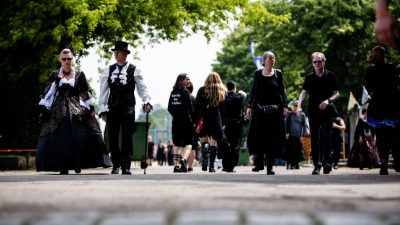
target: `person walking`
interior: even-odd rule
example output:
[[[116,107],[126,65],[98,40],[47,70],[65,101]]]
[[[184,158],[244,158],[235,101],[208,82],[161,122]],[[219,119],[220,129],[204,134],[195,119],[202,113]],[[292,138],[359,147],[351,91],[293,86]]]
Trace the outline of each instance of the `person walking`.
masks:
[[[288,112],[287,103],[287,99],[285,89],[283,82],[283,74],[281,70],[274,68],[275,62],[275,55],[272,51],[268,51],[263,54],[263,69],[255,71],[251,89],[249,96],[249,103],[246,110],[247,117],[251,119],[248,141],[249,152],[253,154],[255,167],[252,171],[257,171],[263,169],[264,165],[264,159],[266,156],[267,172],[268,175],[274,175],[273,167],[275,159],[275,157],[282,153],[283,151],[285,135],[284,126],[284,115]]]
[[[237,87],[235,81],[230,80],[226,84],[228,92],[226,96],[224,101],[225,113],[225,125],[224,130],[228,141],[230,146],[230,151],[224,152],[223,157],[222,165],[225,172],[234,172],[234,168],[238,162],[243,129],[244,119],[243,105],[246,95],[243,91],[237,91]]]
[[[94,112],[93,101],[89,92],[89,85],[83,72],[78,70],[73,66],[74,58],[72,51],[69,49],[63,49],[59,55],[59,60],[61,64],[60,68],[50,73],[49,78],[46,84],[44,96],[40,100],[39,104],[42,108],[41,117],[43,124],[39,136],[37,149],[36,166],[37,171],[60,171],[60,175],[66,175],[70,169],[74,169],[76,173],[80,173],[82,168],[108,167],[112,166],[102,138],[102,133]]]
[[[187,87],[190,81],[188,74],[184,73],[180,73],[177,78],[170,95],[168,105],[168,111],[172,117],[172,137],[174,145],[174,159],[175,163],[174,172],[187,172],[187,160],[190,153],[191,153],[194,129],[194,125],[192,117],[194,111],[194,107],[191,100],[190,93]]]
[[[397,100],[400,99],[400,82],[399,71],[396,71],[396,66],[385,62],[386,53],[386,49],[380,46],[376,46],[372,49],[367,61],[372,64],[366,71],[366,88],[371,97],[367,111],[367,123],[376,130],[376,144],[380,154],[381,164],[380,175],[388,175],[388,167],[389,155],[391,152],[394,159],[393,166],[396,172],[400,172],[400,105]]]
[[[287,140],[286,143],[286,153],[287,169],[300,169],[299,163],[303,158],[304,153],[302,144],[304,136],[308,135],[307,132],[306,120],[306,116],[303,112],[299,115],[296,113],[298,105],[298,101],[297,100],[292,103],[293,110],[289,113],[285,119],[286,135]]]
[[[131,167],[131,160],[133,152],[133,145],[132,140],[135,129],[135,108],[136,102],[134,94],[135,87],[143,102],[143,110],[148,114],[152,109],[152,105],[149,103],[150,97],[140,69],[127,61],[127,57],[130,52],[128,49],[128,43],[123,41],[116,41],[114,49],[112,49],[116,63],[105,68],[100,80],[100,93],[99,98],[100,116],[107,124],[109,144],[111,152],[111,156],[113,164],[112,174],[119,174],[121,167],[123,175],[131,175],[130,169]],[[121,132],[121,143],[119,143],[119,138]]]
[[[330,152],[330,137],[329,137],[331,126],[332,126],[331,121],[332,117],[336,110],[333,102],[339,97],[338,84],[334,73],[325,68],[326,58],[324,54],[320,52],[314,52],[311,56],[311,60],[314,70],[306,76],[303,85],[303,87],[298,100],[298,105],[297,112],[299,115],[302,111],[302,104],[307,94],[309,95],[308,114],[310,126],[311,140],[311,152],[314,165],[313,175],[319,175],[322,167],[323,167],[323,174],[328,174],[332,171]]]
[[[199,114],[198,116],[202,118],[202,123],[201,136],[208,136],[208,140],[209,148],[208,146],[209,158],[209,172],[215,172],[214,163],[216,158],[217,150],[223,153],[225,151],[229,151],[229,144],[227,141],[226,136],[223,130],[224,105],[224,100],[226,92],[226,88],[221,79],[218,73],[212,71],[207,77],[204,84],[198,91],[196,97],[196,110]]]

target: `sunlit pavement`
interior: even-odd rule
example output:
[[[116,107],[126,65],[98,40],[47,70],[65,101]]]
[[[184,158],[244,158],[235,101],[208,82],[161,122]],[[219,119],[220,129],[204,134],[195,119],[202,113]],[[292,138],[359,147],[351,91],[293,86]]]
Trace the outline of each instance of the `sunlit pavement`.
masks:
[[[263,170],[257,173],[251,172],[251,167],[236,167],[236,173],[225,173],[218,169],[216,173],[202,172],[200,167],[195,167],[193,173],[183,174],[172,173],[173,167],[150,166],[145,173],[137,165],[133,165],[132,176],[110,174],[110,169],[98,169],[82,170],[81,175],[69,170],[70,175],[59,175],[55,172],[15,171],[0,171],[0,225],[75,224],[106,225],[139,224],[164,224],[168,225],[185,224],[207,225],[212,224],[272,224],[276,225],[299,224],[311,224],[315,225],[330,224],[352,225],[387,224],[393,225],[400,224],[400,174],[389,169],[390,176],[378,176],[379,169],[365,170],[343,167],[333,171],[328,175],[311,175],[312,167],[303,167],[299,170],[286,170],[284,166],[275,167],[276,175],[268,177]]]

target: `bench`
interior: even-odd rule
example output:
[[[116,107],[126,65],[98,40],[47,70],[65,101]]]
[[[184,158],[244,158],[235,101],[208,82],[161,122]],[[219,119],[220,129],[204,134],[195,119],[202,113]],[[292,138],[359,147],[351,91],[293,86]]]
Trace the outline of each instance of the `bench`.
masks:
[[[24,156],[26,164],[25,163],[25,168],[28,169],[29,167],[29,159],[31,155],[31,153],[36,153],[37,151],[37,149],[0,149],[0,154],[16,155],[20,155],[22,154]]]

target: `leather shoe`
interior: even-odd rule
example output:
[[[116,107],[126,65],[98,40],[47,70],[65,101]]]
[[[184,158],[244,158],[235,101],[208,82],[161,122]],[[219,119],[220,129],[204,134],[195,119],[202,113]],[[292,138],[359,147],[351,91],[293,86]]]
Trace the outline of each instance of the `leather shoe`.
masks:
[[[275,172],[272,170],[267,170],[267,175],[275,175]]]
[[[129,171],[131,170],[124,169],[122,171],[122,175],[131,175],[133,174]]]
[[[69,171],[68,173],[68,170],[61,170],[60,173],[60,175],[68,175]]]
[[[332,167],[327,165],[327,167],[326,165],[323,169],[323,174],[328,174],[332,171]]]
[[[319,175],[320,173],[321,166],[320,168],[320,166],[316,166],[312,172],[312,175]]]
[[[119,168],[117,168],[113,167],[111,173],[112,174],[119,174]]]

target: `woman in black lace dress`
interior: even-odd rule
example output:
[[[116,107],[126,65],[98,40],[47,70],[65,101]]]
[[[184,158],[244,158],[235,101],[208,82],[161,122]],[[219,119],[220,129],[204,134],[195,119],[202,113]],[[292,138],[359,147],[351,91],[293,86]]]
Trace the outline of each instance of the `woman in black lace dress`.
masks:
[[[267,170],[267,175],[274,175],[275,173],[272,169],[276,156],[280,155],[283,150],[283,146],[285,137],[284,124],[284,112],[287,113],[287,100],[285,90],[283,83],[283,74],[281,70],[274,68],[275,60],[275,53],[268,51],[263,54],[263,64],[264,68],[259,70],[255,71],[252,85],[249,97],[249,103],[246,112],[247,117],[251,118],[251,123],[247,143],[248,143],[249,151],[254,157],[254,161],[255,167],[252,171],[257,172],[264,169],[264,158],[266,158]]]
[[[68,174],[68,170],[74,169],[76,173],[80,173],[82,168],[107,167],[112,166],[103,141],[100,128],[95,116],[94,109],[90,95],[88,90],[89,86],[84,73],[76,70],[73,66],[73,55],[70,49],[64,49],[60,54],[61,67],[50,74],[45,90],[44,96],[39,103],[43,110],[42,115],[43,124],[38,141],[38,152],[36,160],[36,165],[37,171],[60,171],[60,174]]]

